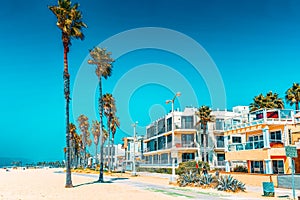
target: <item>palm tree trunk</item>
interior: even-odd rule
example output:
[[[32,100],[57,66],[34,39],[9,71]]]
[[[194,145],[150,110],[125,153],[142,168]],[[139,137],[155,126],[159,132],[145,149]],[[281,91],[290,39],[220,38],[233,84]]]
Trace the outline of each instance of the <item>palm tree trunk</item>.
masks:
[[[299,112],[299,101],[296,101],[295,105],[296,103],[296,112]]]
[[[113,166],[114,163],[113,161],[114,159],[114,153],[113,155],[114,150],[113,152],[114,146],[114,134],[112,134],[112,142],[111,147],[112,145],[111,156],[111,170],[115,170],[113,168],[114,164]]]
[[[70,76],[68,72],[68,60],[67,55],[69,51],[68,43],[64,42],[63,41],[64,51],[64,71],[63,75],[64,83],[64,94],[66,102],[66,182],[65,187],[68,188],[73,187],[72,182],[71,176],[70,161],[70,140],[69,121],[69,113],[70,93]]]
[[[96,166],[98,163],[98,155],[97,157],[98,149],[98,144],[95,144],[95,158],[96,156],[95,160]]]
[[[107,124],[108,130],[108,150],[107,154],[108,160],[108,170],[110,173],[111,169],[111,164],[110,166],[111,162],[110,158],[111,152],[111,151],[110,147],[111,149],[110,144],[110,116],[108,116]]]
[[[206,138],[207,140],[206,135],[206,123],[204,123],[203,126],[203,142],[204,150],[203,148],[204,158],[204,162],[207,162],[206,149],[207,148],[206,145]]]
[[[98,182],[104,182],[103,173],[103,143],[104,145],[103,138],[103,132],[102,128],[103,120],[103,108],[102,93],[102,89],[101,74],[99,77],[99,106],[100,124],[100,170]]]

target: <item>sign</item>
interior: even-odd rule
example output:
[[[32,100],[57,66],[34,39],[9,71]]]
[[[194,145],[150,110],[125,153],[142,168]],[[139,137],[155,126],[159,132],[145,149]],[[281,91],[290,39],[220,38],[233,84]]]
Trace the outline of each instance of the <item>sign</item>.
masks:
[[[175,150],[171,150],[171,158],[177,158],[178,156],[178,152]]]
[[[263,189],[264,195],[262,196],[272,197],[276,196],[275,195],[274,185],[273,182],[263,182]]]
[[[298,157],[297,154],[297,150],[295,146],[285,146],[285,150],[287,158],[288,157],[294,158]]]

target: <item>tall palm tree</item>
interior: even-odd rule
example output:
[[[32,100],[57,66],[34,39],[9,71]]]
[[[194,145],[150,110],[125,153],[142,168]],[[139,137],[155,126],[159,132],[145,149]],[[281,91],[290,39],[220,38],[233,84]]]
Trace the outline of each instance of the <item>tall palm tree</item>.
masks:
[[[112,135],[112,147],[114,146],[114,142],[115,134],[117,129],[120,125],[119,118],[115,115],[113,115],[111,120],[110,127]],[[111,168],[112,170],[113,156],[113,151],[111,151],[111,156],[112,160],[111,164]]]
[[[250,111],[253,111],[264,108],[269,109],[273,109],[275,108],[282,109],[284,108],[284,104],[282,99],[280,98],[279,97],[277,93],[272,93],[272,91],[271,91],[267,93],[265,97],[263,94],[259,94],[259,95],[254,97],[253,99],[253,103],[250,104]]]
[[[207,106],[202,105],[196,112],[197,117],[198,115],[199,120],[196,125],[202,124],[201,125],[203,129],[203,148],[204,158],[204,162],[207,162],[207,151],[206,153],[207,147],[207,132],[206,134],[207,128],[207,124],[208,122],[212,122],[214,121],[214,117],[211,114],[212,110]]]
[[[104,114],[105,115],[107,120],[108,138],[108,170],[111,171],[111,159],[110,161],[111,152],[110,139],[111,121],[112,117],[114,116],[116,112],[115,101],[113,96],[112,95],[112,94],[107,93],[103,95],[102,100],[103,104]]]
[[[285,94],[286,94],[285,97],[286,102],[290,104],[291,106],[295,104],[296,113],[298,111],[299,111],[300,92],[300,87],[299,83],[293,83],[292,87],[287,90]]]
[[[92,133],[94,137],[95,151],[96,160],[96,164],[98,164],[98,158],[97,153],[99,140],[100,132],[100,124],[99,122],[95,120],[95,122],[93,119],[92,126]]]
[[[58,0],[58,5],[52,6],[47,6],[53,13],[57,18],[57,22],[56,24],[61,31],[62,35],[62,40],[64,51],[64,70],[63,74],[64,84],[64,95],[66,102],[66,183],[64,187],[69,188],[73,187],[72,183],[70,165],[70,151],[69,137],[70,139],[69,130],[69,114],[70,92],[70,75],[68,69],[68,59],[69,47],[71,44],[71,39],[76,38],[74,39],[79,39],[84,40],[84,35],[82,29],[87,27],[85,23],[82,20],[82,13],[78,10],[79,4],[76,3],[72,5],[71,0]]]
[[[86,167],[86,146],[90,146],[91,144],[90,134],[89,130],[89,126],[88,117],[84,116],[86,115],[83,115],[83,114],[79,116],[77,120],[78,124],[79,124],[79,128],[82,134],[82,139],[83,143],[82,141],[84,152],[84,167]]]
[[[111,74],[112,70],[112,63],[114,60],[110,57],[111,53],[106,51],[106,49],[96,47],[92,50],[90,50],[90,55],[92,59],[87,62],[92,65],[96,65],[96,69],[95,72],[98,78],[99,86],[99,97],[98,104],[100,119],[100,127],[103,127],[103,112],[102,91],[102,82],[101,80],[103,76],[106,80]],[[100,139],[101,143],[100,150],[100,170],[98,182],[104,182],[103,175],[103,137],[102,128],[100,128]]]

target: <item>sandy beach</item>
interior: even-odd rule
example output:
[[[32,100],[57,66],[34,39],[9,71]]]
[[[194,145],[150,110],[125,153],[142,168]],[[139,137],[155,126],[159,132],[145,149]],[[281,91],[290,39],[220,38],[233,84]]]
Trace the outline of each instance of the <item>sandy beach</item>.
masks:
[[[74,188],[68,189],[64,188],[65,178],[65,174],[59,173],[54,173],[55,169],[37,169],[15,170],[11,170],[7,173],[4,169],[0,169],[0,200],[24,200],[45,199],[49,200],[68,199],[87,199],[91,200],[96,199],[144,199],[142,200],[162,199],[166,200],[173,199],[172,197],[144,190],[137,190],[136,188],[117,183],[107,183],[101,184],[93,183],[96,179],[92,177],[77,176],[73,175],[72,178]]]
[[[49,200],[66,199],[66,200],[70,199],[74,200],[87,199],[91,200],[112,199],[133,200],[137,199],[148,200],[168,200],[175,199],[179,200],[188,199],[196,199],[187,196],[173,195],[169,193],[148,189],[139,185],[146,184],[152,184],[164,186],[168,186],[168,179],[164,178],[143,176],[133,177],[124,174],[118,177],[114,176],[108,178],[128,178],[135,184],[127,184],[123,182],[113,181],[110,183],[93,183],[97,179],[92,175],[93,177],[72,174],[72,179],[74,188],[64,188],[65,180],[65,175],[62,171],[62,169],[28,169],[24,170],[20,169],[14,169],[7,171],[4,169],[0,169],[0,200],[36,200],[45,199]],[[190,188],[191,191],[206,194],[212,192],[214,199],[219,199],[215,196],[220,194],[220,199],[279,199],[277,198],[273,198],[261,197],[261,191],[249,191],[245,193],[226,193],[210,189]]]

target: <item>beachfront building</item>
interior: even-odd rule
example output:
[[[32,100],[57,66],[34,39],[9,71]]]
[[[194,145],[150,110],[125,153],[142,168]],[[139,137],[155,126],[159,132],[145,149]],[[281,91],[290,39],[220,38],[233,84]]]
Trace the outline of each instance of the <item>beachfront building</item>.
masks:
[[[296,146],[300,139],[300,121],[295,116],[295,111],[291,110],[269,109],[261,109],[247,114],[247,117],[241,117],[245,120],[238,120],[235,118],[228,119],[225,123],[224,141],[225,145],[225,155],[226,171],[232,171],[236,165],[243,165],[247,167],[249,173],[276,174],[291,174],[291,158],[286,157],[285,146]],[[296,166],[299,165],[299,156],[295,159],[296,163]]]
[[[184,111],[174,110],[174,137],[175,142],[174,151],[172,148],[172,113],[169,113],[163,117],[153,122],[146,127],[146,134],[144,140],[145,146],[143,167],[171,167],[172,163],[172,157],[171,159],[172,152],[175,157],[175,161],[176,165],[182,162],[193,160],[200,160],[204,161],[204,157],[206,156],[207,160],[212,168],[225,168],[225,152],[224,137],[225,123],[226,119],[241,115],[237,111],[242,112],[246,112],[249,110],[247,106],[239,108],[236,112],[230,111],[222,111],[216,110],[211,113],[214,117],[216,121],[208,123],[206,132],[207,136],[206,145],[206,151],[204,152],[203,136],[204,138],[202,126],[195,126],[199,120],[196,114],[198,108],[186,107]]]
[[[124,150],[124,156],[122,165],[123,169],[129,171],[133,169],[133,161],[135,158],[135,162],[136,166],[139,166],[142,161],[143,157],[144,145],[143,141],[143,137],[139,136],[137,136],[135,142],[134,141],[134,137],[127,137],[123,138],[123,143],[122,147]],[[135,149],[134,147],[135,144]]]
[[[112,154],[112,158],[108,156],[108,145],[107,145],[103,148],[104,156],[104,162],[106,167],[107,167],[109,159],[112,163],[112,170],[119,170],[122,166],[122,164],[124,160],[125,151],[121,144],[114,144],[112,147],[112,144],[110,150]]]

